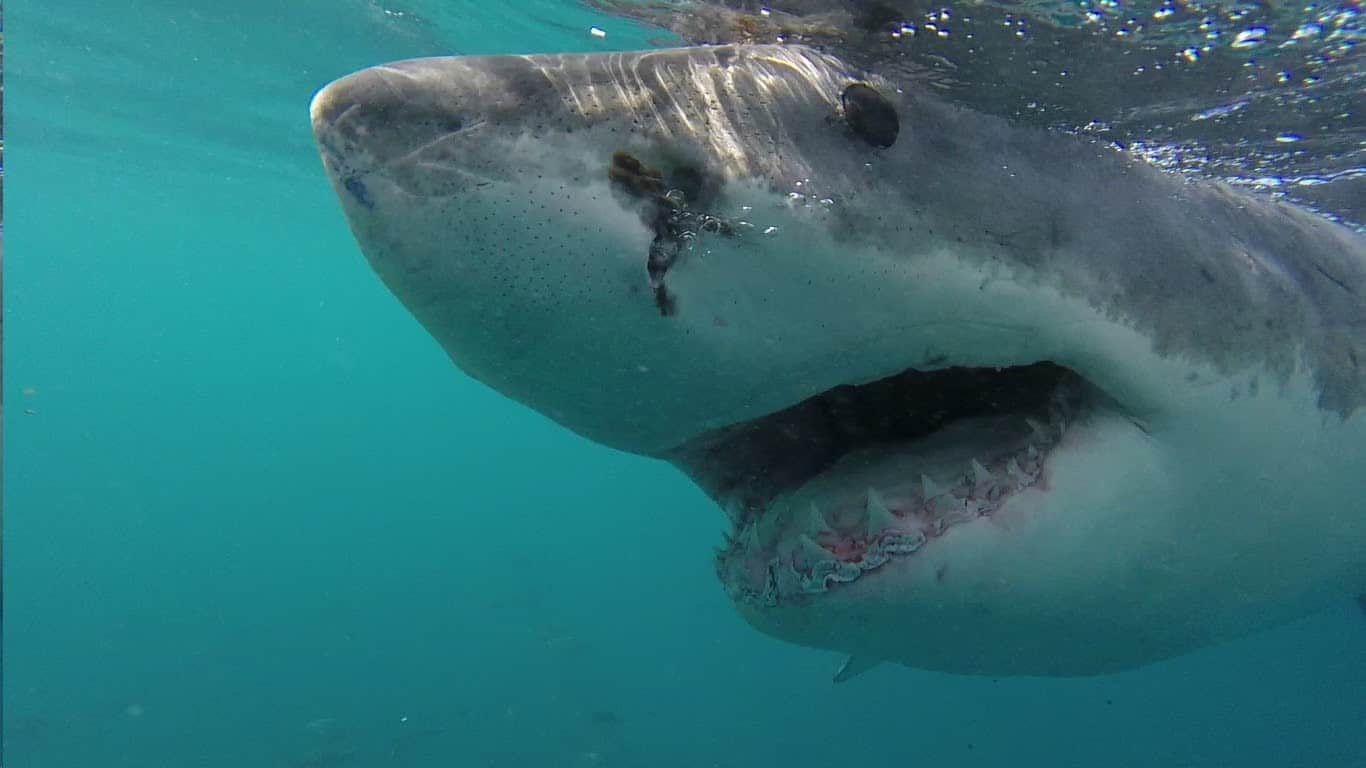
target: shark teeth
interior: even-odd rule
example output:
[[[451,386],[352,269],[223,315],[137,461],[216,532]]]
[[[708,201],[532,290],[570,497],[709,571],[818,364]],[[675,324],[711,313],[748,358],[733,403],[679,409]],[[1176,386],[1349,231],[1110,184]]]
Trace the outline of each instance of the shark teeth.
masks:
[[[921,478],[922,492],[923,498],[927,500],[940,495],[944,493],[943,489],[927,475],[922,474]]]
[[[797,537],[797,546],[795,552],[800,554],[808,566],[825,560],[829,560],[833,557],[830,552],[821,546],[809,536],[803,533]]]
[[[1052,436],[1045,428],[1045,427],[1036,420],[1032,418],[1026,417],[1025,421],[1033,432],[1035,439],[1040,440],[1049,440]]]
[[[971,462],[971,475],[975,484],[981,484],[986,483],[994,479],[993,474],[977,460],[973,459]]]
[[[758,528],[757,524],[751,524],[742,531],[736,539],[744,549],[751,551],[758,551],[761,549],[758,532]]]
[[[815,502],[811,502],[808,508],[806,524],[800,529],[816,534],[826,533],[830,532],[830,527],[823,513]]]
[[[867,491],[867,496],[865,506],[868,518],[867,528],[869,535],[875,535],[896,526],[897,520],[877,491],[870,487]]]
[[[1007,474],[1015,483],[1020,484],[1027,482],[1028,478],[1015,458],[1011,458],[1007,463],[1006,470]]]
[[[932,503],[934,511],[941,515],[961,509],[963,506],[963,501],[950,494],[944,494],[935,498]]]
[[[743,506],[737,498],[731,498],[725,505],[723,509],[727,517],[733,525],[738,526],[742,519],[744,510]]]

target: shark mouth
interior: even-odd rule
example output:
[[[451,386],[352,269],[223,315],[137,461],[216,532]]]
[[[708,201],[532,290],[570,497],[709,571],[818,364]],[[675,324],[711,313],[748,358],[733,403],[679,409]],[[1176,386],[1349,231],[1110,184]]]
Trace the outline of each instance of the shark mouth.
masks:
[[[1085,418],[1102,396],[1074,371],[1050,362],[1002,368],[953,367],[930,371],[912,370],[866,384],[835,387],[781,411],[704,435],[679,449],[674,461],[725,507],[732,527],[716,557],[717,574],[734,600],[769,606],[812,598],[912,554],[957,526],[994,516],[1011,497],[1047,489],[1046,461],[1072,425]]]

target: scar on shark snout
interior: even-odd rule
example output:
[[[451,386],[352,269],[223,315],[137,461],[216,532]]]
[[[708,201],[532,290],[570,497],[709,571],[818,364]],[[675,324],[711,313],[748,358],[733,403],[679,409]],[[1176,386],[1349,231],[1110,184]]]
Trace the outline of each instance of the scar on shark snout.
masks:
[[[667,179],[659,169],[648,166],[628,152],[618,151],[613,154],[608,171],[609,180],[628,195],[647,202],[643,215],[654,234],[647,256],[647,272],[655,303],[662,317],[672,315],[676,310],[676,301],[663,282],[665,274],[681,254],[687,240],[696,235],[696,230],[732,236],[736,234],[734,227],[722,219],[690,210],[690,205],[699,202],[704,196],[705,179],[701,171],[691,165],[681,165],[671,170]]]

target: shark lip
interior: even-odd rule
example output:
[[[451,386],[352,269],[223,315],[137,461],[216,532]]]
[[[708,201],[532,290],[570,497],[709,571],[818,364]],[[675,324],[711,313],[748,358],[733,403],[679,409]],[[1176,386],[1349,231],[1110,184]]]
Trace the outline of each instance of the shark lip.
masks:
[[[1013,496],[1047,489],[1046,463],[1051,452],[1064,440],[1069,424],[1085,418],[1104,398],[1078,374],[1052,362],[997,368],[953,367],[930,371],[912,370],[862,385],[836,387],[776,413],[717,431],[687,445],[675,460],[725,506],[732,528],[716,559],[719,576],[735,599],[764,604],[826,592],[916,551],[956,526],[996,515]]]

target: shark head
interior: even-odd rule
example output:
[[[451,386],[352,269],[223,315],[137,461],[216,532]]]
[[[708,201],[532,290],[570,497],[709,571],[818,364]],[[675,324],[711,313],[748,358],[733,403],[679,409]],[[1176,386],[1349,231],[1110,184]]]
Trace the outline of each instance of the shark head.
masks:
[[[1019,128],[848,66],[836,57],[796,46],[727,46],[613,54],[435,58],[380,65],[333,82],[314,98],[310,115],[325,166],[360,248],[377,274],[465,373],[593,441],[675,463],[726,512],[728,532],[716,558],[718,575],[743,616],[760,630],[795,643],[850,653],[862,667],[879,659],[962,673],[1070,675],[1114,671],[1175,655],[1297,614],[1365,581],[1363,515],[1319,512],[1363,486],[1349,456],[1366,445],[1358,410],[1366,388],[1362,337],[1366,257],[1359,237],[1321,218],[1224,188],[1175,180],[1110,148]]]

